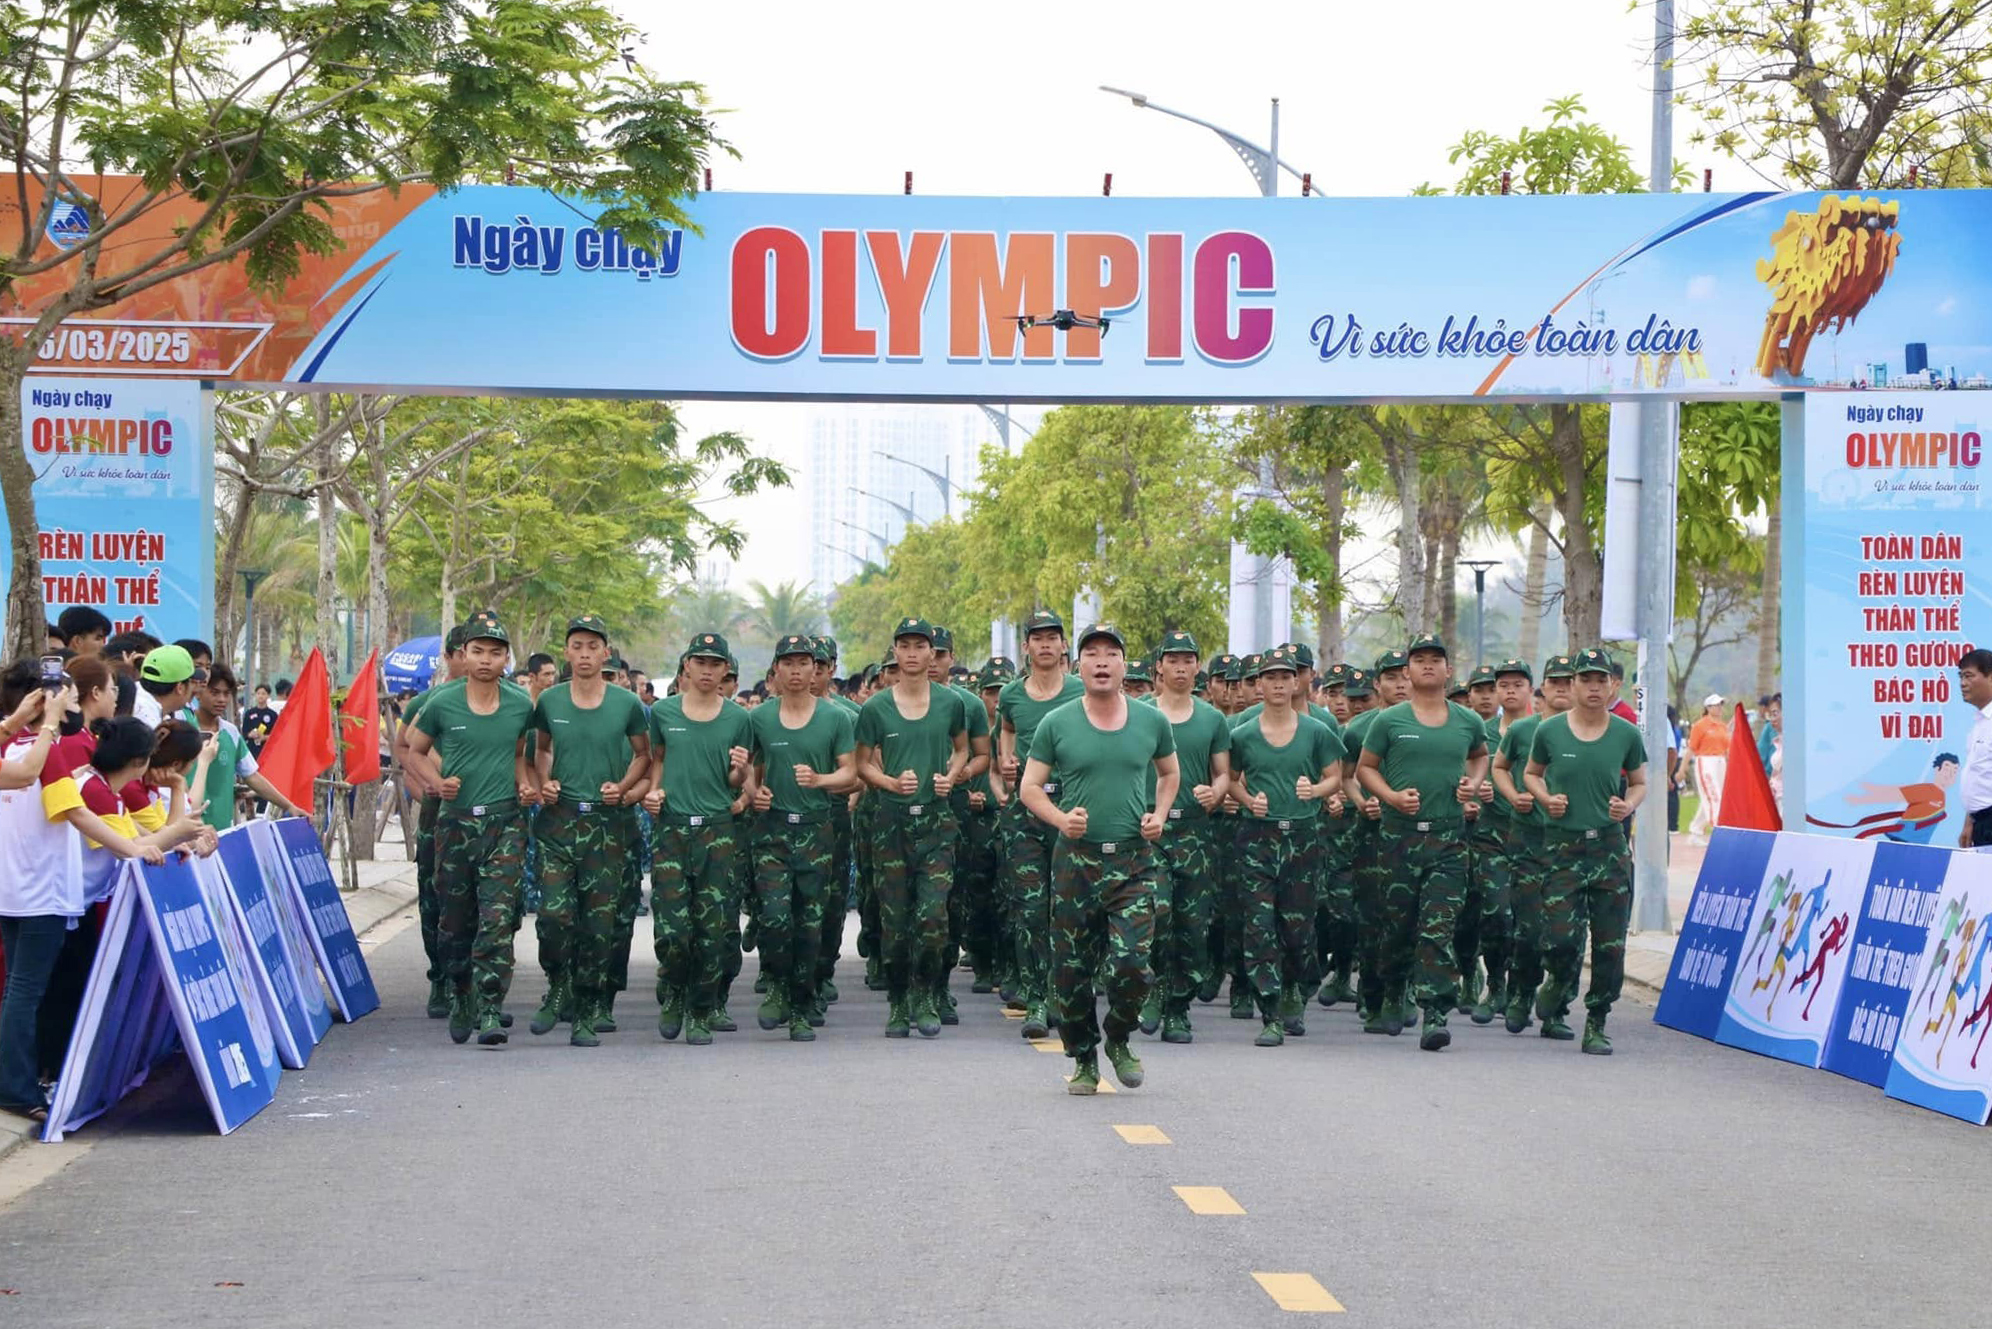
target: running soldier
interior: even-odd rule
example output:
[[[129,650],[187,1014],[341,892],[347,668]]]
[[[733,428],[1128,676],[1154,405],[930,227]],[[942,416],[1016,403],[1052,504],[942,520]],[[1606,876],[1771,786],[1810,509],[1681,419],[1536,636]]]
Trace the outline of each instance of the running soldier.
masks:
[[[1225,715],[1190,691],[1198,673],[1198,648],[1188,632],[1176,631],[1165,634],[1157,655],[1160,689],[1152,703],[1170,724],[1179,770],[1177,792],[1159,848],[1153,993],[1142,1016],[1143,1032],[1154,1032],[1150,1014],[1159,1014],[1162,1042],[1186,1044],[1194,1040],[1189,1007],[1205,981],[1209,936],[1216,889],[1216,844],[1212,817],[1229,787],[1231,734]]]
[[[970,766],[947,797],[958,826],[953,882],[949,892],[948,937],[933,999],[943,1025],[959,1024],[955,1001],[949,988],[950,979],[964,952],[970,909],[979,909],[993,885],[984,869],[984,854],[970,855],[968,846],[972,796],[981,795],[975,807],[987,808],[990,790],[987,776],[991,765],[991,739],[988,714],[977,692],[964,685],[969,674],[955,666],[954,645],[951,630],[937,625],[934,630],[934,656],[929,668],[930,683],[954,694],[961,702],[970,751]],[[988,826],[978,811],[976,829],[986,846]]]
[[[1505,730],[1493,763],[1492,779],[1501,795],[1509,800],[1511,810],[1506,855],[1510,886],[1511,938],[1507,1005],[1503,1022],[1509,1033],[1522,1033],[1532,1024],[1532,1000],[1543,975],[1543,889],[1548,867],[1543,833],[1548,819],[1523,781],[1532,751],[1535,731],[1543,719],[1571,709],[1575,664],[1569,655],[1557,655],[1546,661],[1542,686],[1543,712],[1518,718]],[[1542,1037],[1565,1041],[1573,1038],[1559,1008],[1542,1029]]]
[[[1019,800],[1059,834],[1052,861],[1052,956],[1050,1006],[1067,1056],[1076,1064],[1067,1091],[1080,1096],[1098,1092],[1101,1032],[1094,984],[1104,968],[1107,1002],[1104,1049],[1119,1081],[1131,1089],[1143,1083],[1143,1066],[1128,1044],[1150,986],[1157,866],[1154,846],[1164,833],[1167,811],[1175,804],[1178,770],[1170,724],[1157,708],[1130,703],[1122,691],[1126,664],[1124,640],[1110,624],[1088,627],[1078,638],[1082,700],[1050,714],[1035,728]],[[1157,776],[1152,801],[1144,798],[1147,770]],[[1054,770],[1061,790],[1057,802],[1045,790]]]
[[[405,705],[393,745],[393,759],[406,775],[411,791],[419,797],[416,849],[418,919],[423,946],[428,962],[429,991],[426,1011],[430,1019],[446,1018],[450,1011],[449,988],[440,958],[439,913],[435,885],[435,843],[436,825],[442,801],[436,789],[407,758],[408,743],[419,714],[441,687],[460,678],[464,672],[462,626],[450,628],[445,640],[444,678],[432,680],[432,685]]]

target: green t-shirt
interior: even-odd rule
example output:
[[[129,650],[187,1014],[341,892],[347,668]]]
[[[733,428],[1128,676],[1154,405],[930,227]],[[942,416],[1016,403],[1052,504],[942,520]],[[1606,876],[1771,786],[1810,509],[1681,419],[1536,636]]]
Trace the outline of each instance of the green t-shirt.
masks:
[[[607,687],[600,705],[585,709],[574,703],[570,683],[563,682],[544,690],[535,706],[534,721],[535,732],[548,734],[552,749],[551,777],[561,785],[561,799],[574,803],[598,803],[602,784],[621,781],[628,772],[632,749],[629,739],[647,732],[647,718],[636,694],[615,686]]]
[[[1553,830],[1580,831],[1597,829],[1614,824],[1608,814],[1609,800],[1619,794],[1623,772],[1642,768],[1648,759],[1638,727],[1608,712],[1606,730],[1595,740],[1580,740],[1571,729],[1569,712],[1546,718],[1536,727],[1529,763],[1544,766],[1542,778],[1551,794],[1568,795],[1569,802],[1563,817],[1546,817],[1545,825]]]
[[[1329,727],[1338,737],[1343,733],[1344,727],[1334,716],[1333,712],[1322,706],[1311,702],[1306,705],[1306,714]],[[1230,723],[1233,728],[1249,720],[1255,720],[1264,711],[1264,702],[1254,704],[1230,718]]]
[[[918,775],[918,788],[912,796],[877,789],[872,791],[887,802],[903,806],[924,805],[934,802],[933,778],[947,769],[953,756],[953,736],[968,732],[961,695],[950,687],[929,685],[928,711],[918,720],[908,720],[898,707],[894,689],[885,689],[868,700],[861,711],[854,734],[856,744],[877,749],[880,769],[891,779],[910,769]]]
[[[969,688],[949,685],[963,700],[967,734],[971,741],[977,738],[991,738],[990,769],[994,767],[996,754],[993,733],[988,711],[979,695]],[[988,769],[958,785],[951,794],[950,801],[958,812],[969,812],[968,796],[972,791],[985,794],[984,812],[994,812],[993,789],[989,782]]]
[[[1027,690],[1028,673],[1003,686],[998,699],[998,723],[1008,724],[1015,731],[1015,753],[1020,768],[1028,760],[1033,736],[1043,721],[1052,711],[1084,695],[1084,685],[1076,676],[1068,673],[1063,678],[1060,693],[1050,701],[1041,701],[1032,697]]]
[[[1180,723],[1169,721],[1179,763],[1180,782],[1173,806],[1189,815],[1203,815],[1192,792],[1196,786],[1209,784],[1214,755],[1230,753],[1232,740],[1230,723],[1224,715],[1208,703],[1193,697],[1190,717]],[[1145,787],[1151,802],[1157,779],[1151,764],[1148,768]],[[1162,715],[1155,698],[1141,699]]]
[[[244,737],[235,725],[225,719],[220,722],[216,754],[210,767],[204,788],[194,796],[206,801],[202,821],[215,830],[226,830],[232,826],[236,809],[235,788],[238,779],[256,773],[257,768]],[[198,721],[190,711],[181,716],[198,727]]]
[[[434,689],[420,711],[415,727],[430,737],[440,757],[442,779],[457,778],[462,782],[455,800],[444,800],[444,807],[473,808],[517,798],[517,782],[514,762],[520,741],[531,730],[534,704],[523,690],[501,686],[497,689],[497,709],[487,716],[471,710],[465,680],[458,680]]]
[[[728,782],[732,747],[751,748],[750,718],[752,713],[736,705],[722,704],[714,719],[699,721],[686,716],[681,695],[656,702],[652,709],[649,724],[653,755],[662,751],[661,785],[665,812],[679,816],[717,817],[728,813],[739,792]]]
[[[1447,717],[1439,726],[1427,726],[1417,719],[1411,701],[1385,708],[1369,726],[1363,740],[1363,750],[1377,754],[1381,773],[1387,785],[1396,790],[1416,787],[1419,794],[1419,812],[1409,818],[1383,803],[1382,818],[1385,826],[1402,827],[1415,823],[1458,823],[1465,814],[1455,792],[1469,758],[1486,751],[1484,724],[1475,713],[1455,703],[1447,703]]]
[[[768,701],[750,713],[755,760],[763,766],[763,782],[773,795],[772,812],[821,818],[841,803],[842,796],[798,785],[793,768],[804,764],[821,775],[834,775],[840,757],[854,750],[854,726],[850,716],[841,708],[819,699],[806,725],[793,729],[782,722],[779,701]]]
[[[1245,794],[1267,796],[1266,820],[1311,820],[1323,814],[1323,800],[1302,800],[1294,787],[1301,776],[1318,781],[1324,768],[1345,759],[1340,737],[1310,715],[1297,715],[1294,735],[1278,747],[1267,739],[1257,717],[1234,724],[1231,731],[1231,758],[1234,772],[1243,776]]]
[[[1059,708],[1035,727],[1032,760],[1045,762],[1057,774],[1060,790],[1056,801],[1063,812],[1082,806],[1087,811],[1086,843],[1131,842],[1139,837],[1141,817],[1152,808],[1152,795],[1145,795],[1144,769],[1153,772],[1153,762],[1176,751],[1171,726],[1156,708],[1129,703],[1125,725],[1112,731],[1095,727],[1082,703]]]
[[[1497,750],[1508,759],[1510,778],[1517,790],[1525,793],[1524,773],[1529,762],[1535,732],[1544,717],[1531,713],[1514,722],[1500,740]],[[1525,814],[1509,808],[1510,824],[1526,827],[1539,828],[1547,823],[1546,816],[1538,805]]]

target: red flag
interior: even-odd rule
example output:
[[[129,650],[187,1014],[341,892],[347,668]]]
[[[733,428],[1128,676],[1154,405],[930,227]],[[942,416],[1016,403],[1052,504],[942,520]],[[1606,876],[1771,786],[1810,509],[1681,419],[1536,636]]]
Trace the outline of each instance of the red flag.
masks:
[[[379,755],[379,693],[376,649],[354,678],[340,707],[340,734],[345,778],[350,783],[357,784],[378,779],[381,774]]]
[[[1782,821],[1744,707],[1740,703],[1736,705],[1717,825],[1756,830],[1781,831]]]
[[[258,760],[261,772],[297,806],[308,809],[313,806],[313,780],[331,766],[338,755],[333,740],[329,679],[324,660],[318,648],[314,648]]]

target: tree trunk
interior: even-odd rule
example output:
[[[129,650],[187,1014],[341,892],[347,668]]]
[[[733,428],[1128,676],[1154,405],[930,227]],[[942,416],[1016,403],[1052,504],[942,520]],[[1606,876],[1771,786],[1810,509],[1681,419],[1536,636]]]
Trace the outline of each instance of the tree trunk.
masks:
[[[337,612],[337,546],[338,512],[332,477],[336,469],[336,448],[329,425],[330,403],[325,396],[314,397],[314,412],[318,441],[316,463],[317,484],[316,491],[318,558],[315,635],[319,646],[330,654],[336,638]]]
[[[1551,445],[1557,459],[1562,487],[1557,504],[1563,520],[1564,588],[1563,612],[1570,645],[1581,650],[1601,640],[1602,598],[1602,566],[1585,518],[1585,471],[1581,408],[1574,405],[1551,405]]]
[[[1781,496],[1768,505],[1767,541],[1763,558],[1763,579],[1758,614],[1758,627],[1756,691],[1759,697],[1779,693],[1780,661]]]
[[[1548,505],[1539,503],[1534,511],[1529,539],[1520,617],[1520,657],[1534,669],[1540,668],[1541,629],[1547,571],[1549,543],[1547,525],[1550,515]]]
[[[1342,661],[1345,649],[1342,614],[1343,591],[1341,573],[1343,530],[1346,507],[1346,472],[1332,468],[1323,480],[1324,505],[1326,522],[1323,538],[1329,573],[1316,587],[1317,633],[1317,662],[1322,669]]]
[[[1407,436],[1386,444],[1386,455],[1398,493],[1399,511],[1398,536],[1398,601],[1407,634],[1416,634],[1424,628],[1427,610],[1424,595],[1424,560],[1420,533],[1421,497],[1418,484],[1419,458],[1417,443]]]
[[[1458,590],[1457,567],[1461,536],[1459,522],[1449,522],[1443,531],[1437,559],[1438,632],[1457,656],[1461,646],[1456,640],[1458,625]],[[1475,664],[1483,663],[1476,659]]]
[[[233,505],[224,515],[226,535],[218,552],[215,595],[214,646],[219,661],[245,667],[250,643],[244,639],[245,659],[238,661],[231,656],[238,627],[236,582],[243,549],[253,513],[254,491],[246,486],[237,486]],[[248,684],[245,676],[243,680],[246,691]]]
[[[43,599],[38,520],[33,492],[34,472],[22,433],[21,390],[35,348],[8,337],[0,337],[0,497],[4,497],[8,525],[11,569],[5,619],[7,658],[16,659],[40,656],[46,645],[47,608]]]

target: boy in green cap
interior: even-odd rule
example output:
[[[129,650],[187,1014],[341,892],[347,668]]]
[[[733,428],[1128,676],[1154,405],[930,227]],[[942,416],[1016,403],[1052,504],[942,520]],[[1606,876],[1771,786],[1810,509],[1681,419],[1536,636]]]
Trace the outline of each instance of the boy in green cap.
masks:
[[[886,1037],[905,1038],[916,1023],[923,1038],[938,1037],[943,1024],[936,998],[948,934],[948,899],[953,883],[958,826],[948,795],[970,770],[967,718],[960,693],[930,681],[934,631],[926,620],[911,616],[900,621],[893,632],[898,681],[865,704],[855,731],[860,776],[878,795],[874,834],[874,885],[879,921],[879,948],[890,995]]]
[[[635,693],[607,684],[603,671],[610,645],[606,624],[597,615],[585,614],[568,621],[564,654],[571,678],[543,689],[534,705],[533,725],[539,740],[534,771],[539,812],[533,828],[539,855],[541,899],[536,921],[540,960],[549,982],[547,996],[528,1024],[533,1035],[548,1033],[563,1017],[572,1019],[570,1042],[577,1047],[598,1046],[597,1025],[612,997],[610,961],[631,841],[631,814],[647,783],[649,756],[648,720]]]
[[[683,1032],[689,1045],[710,1045],[714,1030],[734,1024],[725,1010],[723,991],[730,947],[737,958],[737,871],[743,848],[735,820],[751,799],[749,713],[721,694],[730,656],[724,638],[709,632],[695,634],[680,660],[684,690],[655,704],[650,714],[651,786],[642,803],[655,819],[652,886],[653,941],[658,963],[659,1034],[669,1041]]]
[[[1631,903],[1632,871],[1625,824],[1645,798],[1647,754],[1638,727],[1611,713],[1613,681],[1610,656],[1600,648],[1589,648],[1575,657],[1575,705],[1570,712],[1545,719],[1535,733],[1524,782],[1548,817],[1543,839],[1551,868],[1545,881],[1543,906],[1548,978],[1536,996],[1535,1013],[1548,1024],[1576,992],[1585,919],[1590,925],[1592,980],[1584,1001],[1588,1010],[1581,1051],[1605,1056],[1613,1052],[1604,1024],[1622,988],[1625,938]]]
[[[481,1046],[498,1046],[508,1040],[500,1012],[513,970],[513,937],[521,903],[526,831],[524,804],[536,795],[536,783],[527,765],[526,747],[534,706],[524,690],[501,680],[509,657],[509,635],[493,613],[482,611],[464,628],[466,677],[443,688],[420,710],[408,747],[411,762],[440,794],[436,849],[439,948],[450,997],[450,1035],[456,1043],[466,1042],[474,1028]]]
[[[1464,812],[1477,804],[1488,760],[1483,720],[1444,697],[1449,658],[1443,641],[1429,634],[1414,638],[1406,653],[1411,700],[1382,711],[1366,731],[1357,773],[1363,788],[1381,802],[1379,856],[1386,878],[1381,915],[1383,976],[1388,989],[1410,978],[1414,999],[1425,1015],[1419,1046],[1435,1053],[1451,1043],[1446,1020],[1457,1002],[1459,972],[1454,951],[1454,933],[1467,873]],[[1382,1014],[1368,1031],[1394,1035],[1403,1029],[1399,1010]]]

